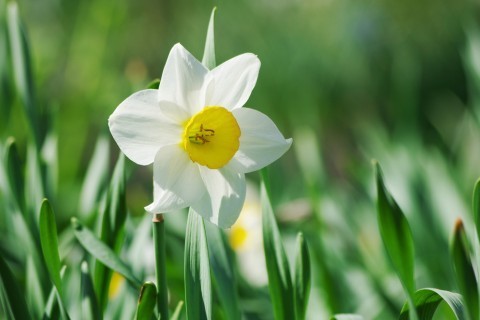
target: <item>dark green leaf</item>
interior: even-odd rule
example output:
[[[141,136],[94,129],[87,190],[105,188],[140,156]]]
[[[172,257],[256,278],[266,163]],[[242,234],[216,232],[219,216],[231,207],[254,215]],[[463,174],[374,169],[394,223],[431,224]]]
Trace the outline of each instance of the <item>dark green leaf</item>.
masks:
[[[89,320],[92,319],[102,319],[102,314],[100,311],[97,301],[92,280],[89,271],[88,265],[86,261],[83,261],[81,267],[81,271],[82,305],[82,314],[81,319]]]
[[[5,167],[11,194],[12,198],[15,199],[17,205],[20,211],[25,215],[25,202],[24,179],[24,173],[22,165],[14,138],[9,137],[7,140],[5,154]]]
[[[93,233],[79,222],[76,218],[72,218],[71,222],[74,229],[75,236],[82,246],[93,256],[106,266],[122,275],[132,284],[134,288],[139,289],[142,284],[133,274],[130,270],[118,257],[112,249],[95,237]]]
[[[464,308],[462,304],[462,297],[458,294],[447,291],[431,288],[419,289],[414,295],[413,300],[420,320],[431,320],[433,317],[438,306],[442,302],[446,302],[458,320],[465,320],[467,319],[465,315]],[[401,311],[399,319],[404,320],[410,319],[409,314],[409,304],[405,303]]]
[[[306,241],[304,238],[302,233],[299,233],[297,237],[297,255],[296,257],[294,285],[296,319],[301,320],[305,319],[306,312],[310,290],[311,279],[310,268],[310,258]]]
[[[295,319],[294,295],[291,276],[287,258],[284,249],[278,228],[268,194],[264,176],[261,185],[262,217],[264,249],[269,283],[269,289],[271,296],[274,312],[275,319],[285,319],[283,320]]]
[[[157,89],[159,88],[160,80],[161,79],[156,79],[152,80],[147,86],[147,89]]]
[[[203,220],[200,215],[190,208],[187,221],[185,245],[185,258],[184,262],[185,274],[185,303],[187,315],[187,319],[191,320],[200,319],[212,319],[212,301],[209,256]]]
[[[151,319],[154,313],[154,309],[156,304],[157,290],[155,284],[151,282],[145,282],[141,288],[136,311],[135,319],[141,320],[146,319]],[[163,319],[165,318],[160,318]]]
[[[458,218],[455,228],[451,248],[451,252],[458,286],[465,302],[467,312],[471,319],[477,319],[479,316],[479,300],[478,285],[471,259],[470,249],[464,227],[462,221]]]
[[[157,302],[157,306],[161,319],[168,319],[168,292],[166,274],[166,260],[165,255],[166,247],[165,226],[163,214],[156,214],[154,217],[152,222],[153,226],[154,243],[155,251],[155,264],[156,278],[158,289]]]
[[[62,284],[60,274],[61,267],[58,249],[57,227],[56,226],[55,216],[48,200],[44,199],[41,207],[39,224],[41,245],[44,258],[51,279],[61,296],[62,294]]]
[[[382,172],[379,164],[376,162],[374,163],[376,174],[377,187],[378,197],[377,201],[378,217],[378,223],[382,239],[389,257],[395,270],[401,281],[408,296],[412,296],[415,290],[414,271],[414,248],[411,230],[407,220],[399,206],[387,190],[384,184]]]
[[[475,226],[476,226],[477,234],[478,239],[480,240],[480,177],[476,182],[473,193],[473,214]]]
[[[15,281],[15,278],[13,274],[5,261],[1,255],[0,257],[0,271],[1,283],[4,289],[5,301],[8,307],[11,311],[15,319],[32,319],[29,313],[23,292]]]

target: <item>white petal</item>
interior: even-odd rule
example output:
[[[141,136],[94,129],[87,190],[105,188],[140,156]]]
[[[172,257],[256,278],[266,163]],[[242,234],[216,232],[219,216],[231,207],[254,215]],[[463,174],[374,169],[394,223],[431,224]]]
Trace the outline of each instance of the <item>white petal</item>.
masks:
[[[190,206],[193,202],[198,202],[206,191],[204,184],[199,172],[198,165],[194,164],[180,145],[172,145],[161,148],[156,155],[154,165],[154,202],[145,208],[148,212],[155,213],[162,213],[176,210]]]
[[[256,83],[260,66],[260,62],[256,55],[248,53],[233,58],[225,62],[214,69],[209,73],[204,90],[205,98],[205,106],[221,106],[229,110],[231,110],[242,107],[248,99]]]
[[[268,165],[276,160],[286,152],[291,147],[292,139],[285,139],[271,119],[264,114],[256,110],[247,108],[240,108],[232,112],[238,122],[241,132],[239,149],[230,162],[225,167],[236,172],[246,173],[258,170]]]
[[[176,122],[173,117],[181,118],[184,117],[184,112],[170,102],[158,102],[157,90],[150,90],[138,91],[126,99],[120,104],[109,118],[109,127],[113,137],[124,154],[135,163],[142,165],[147,165],[153,162],[155,155],[161,146],[178,143],[180,141],[183,130],[180,122]]]
[[[201,64],[197,59],[180,44],[176,44],[171,50],[168,57],[164,68],[159,87],[159,100],[165,100],[174,102],[181,107],[191,115],[197,113],[203,106],[200,99],[200,94],[208,69]]]
[[[214,224],[222,228],[229,228],[237,220],[244,203],[246,191],[245,175],[223,169],[217,170],[213,170],[203,166],[199,166],[201,175],[207,190],[203,197],[199,202],[195,203],[191,206],[195,211]]]

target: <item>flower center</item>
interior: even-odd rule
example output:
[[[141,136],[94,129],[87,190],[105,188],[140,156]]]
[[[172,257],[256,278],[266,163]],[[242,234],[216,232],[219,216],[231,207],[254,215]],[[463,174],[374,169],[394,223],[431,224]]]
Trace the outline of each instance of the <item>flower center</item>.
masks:
[[[182,145],[192,161],[208,167],[212,169],[217,169],[222,167],[228,163],[237,151],[239,146],[240,129],[236,120],[232,113],[223,107],[215,106],[206,106],[203,110],[196,114],[186,122],[185,128],[183,134]]]

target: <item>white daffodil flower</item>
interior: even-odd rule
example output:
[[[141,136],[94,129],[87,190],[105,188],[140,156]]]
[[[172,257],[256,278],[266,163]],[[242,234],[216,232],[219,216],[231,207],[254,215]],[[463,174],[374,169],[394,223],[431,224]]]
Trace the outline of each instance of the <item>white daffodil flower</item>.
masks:
[[[230,59],[212,70],[208,70],[181,45],[177,43],[169,53],[158,90],[143,90],[135,93],[122,102],[109,118],[109,125],[112,135],[124,154],[135,163],[142,165],[154,164],[154,201],[145,208],[150,213],[164,213],[190,207],[209,221],[223,228],[228,228],[236,221],[244,202],[246,189],[245,174],[263,168],[277,159],[289,149],[293,140],[284,138],[270,118],[258,111],[243,107],[255,85],[258,76],[260,61],[255,55],[247,53]]]

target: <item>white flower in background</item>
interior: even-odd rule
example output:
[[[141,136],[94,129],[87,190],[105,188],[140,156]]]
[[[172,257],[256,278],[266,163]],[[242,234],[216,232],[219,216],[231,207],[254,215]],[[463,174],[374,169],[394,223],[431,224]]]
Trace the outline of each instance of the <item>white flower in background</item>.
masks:
[[[251,284],[257,286],[262,286],[267,284],[268,280],[265,258],[263,247],[262,220],[262,212],[258,189],[252,184],[247,182],[247,187],[245,203],[242,209],[238,220],[234,223],[229,231],[229,241],[238,258],[237,261],[242,276]]]
[[[154,164],[154,201],[144,209],[152,213],[164,213],[187,207],[191,207],[206,219],[223,228],[228,228],[235,222],[243,205],[246,187],[244,174],[260,169],[276,160],[288,150],[293,140],[284,138],[270,118],[258,111],[242,107],[248,99],[258,77],[260,62],[254,54],[242,54],[227,61],[212,70],[208,70],[180,44],[176,44],[169,53],[158,90],[143,90],[133,94],[121,103],[109,118],[110,131],[123,153],[134,162],[141,165]]]

